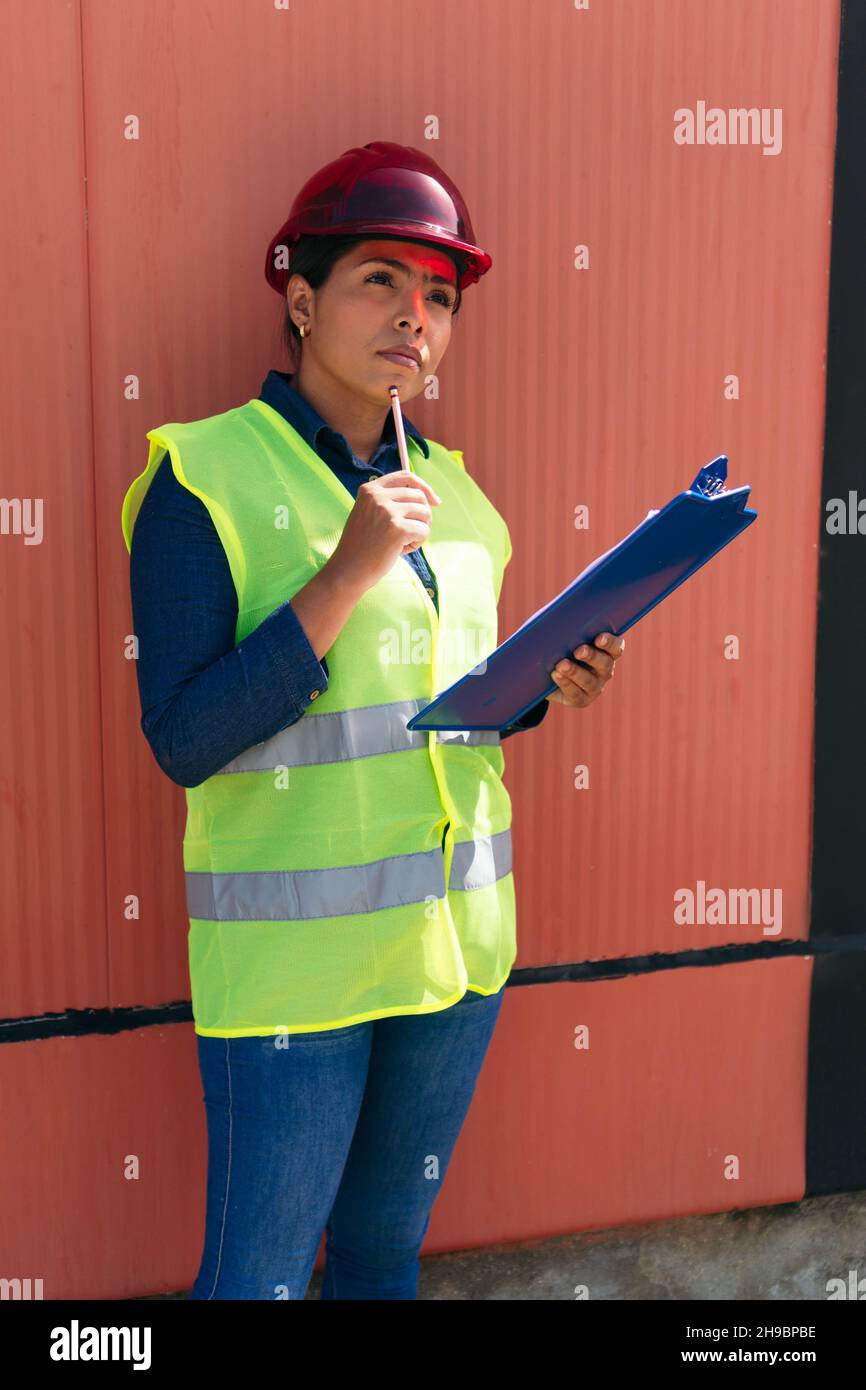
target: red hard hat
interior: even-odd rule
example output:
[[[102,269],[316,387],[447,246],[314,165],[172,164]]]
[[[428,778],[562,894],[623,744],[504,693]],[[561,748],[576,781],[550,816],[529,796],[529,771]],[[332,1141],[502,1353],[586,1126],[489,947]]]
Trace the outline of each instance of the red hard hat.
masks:
[[[287,220],[273,238],[267,252],[265,274],[268,283],[284,297],[291,272],[290,266],[276,267],[273,260],[278,247],[292,248],[301,235],[392,234],[435,243],[463,253],[468,265],[458,281],[461,290],[478,280],[492,265],[492,257],[476,245],[469,214],[458,188],[432,158],[417,149],[386,141],[376,141],[361,147],[354,147],[313,175],[298,192]]]

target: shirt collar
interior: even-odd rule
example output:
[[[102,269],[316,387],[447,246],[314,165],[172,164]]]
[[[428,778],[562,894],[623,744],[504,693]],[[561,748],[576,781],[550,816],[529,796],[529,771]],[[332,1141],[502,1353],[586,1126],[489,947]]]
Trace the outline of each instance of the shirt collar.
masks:
[[[281,414],[302,436],[311,447],[316,449],[320,432],[325,431],[344,448],[348,458],[352,457],[351,449],[344,435],[330,427],[317,410],[294,388],[294,375],[271,369],[263,383],[259,398]],[[425,457],[429,457],[429,448],[425,438],[404,413],[403,420],[405,433],[412,436],[423,450]],[[383,430],[381,442],[396,444],[396,432],[393,411],[389,409]]]

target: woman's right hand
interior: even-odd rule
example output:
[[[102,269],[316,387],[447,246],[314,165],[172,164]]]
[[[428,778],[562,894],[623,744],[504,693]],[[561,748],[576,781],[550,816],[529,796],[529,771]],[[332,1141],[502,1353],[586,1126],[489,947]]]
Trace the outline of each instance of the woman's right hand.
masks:
[[[363,591],[377,583],[393,566],[397,558],[422,546],[429,533],[433,506],[441,504],[441,500],[430,485],[416,473],[402,469],[376,477],[361,485],[338,544],[326,567],[333,569]]]

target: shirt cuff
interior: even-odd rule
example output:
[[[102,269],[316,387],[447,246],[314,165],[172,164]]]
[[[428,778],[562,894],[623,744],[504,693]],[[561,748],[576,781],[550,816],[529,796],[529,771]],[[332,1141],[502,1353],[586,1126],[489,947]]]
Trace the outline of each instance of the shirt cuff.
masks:
[[[319,660],[291,603],[287,601],[266,618],[259,629],[267,643],[273,661],[298,712],[297,718],[328,688],[329,676],[326,658]]]
[[[544,720],[549,708],[549,700],[545,696],[516,720],[500,731],[500,738],[505,738],[514,733],[536,727]]]

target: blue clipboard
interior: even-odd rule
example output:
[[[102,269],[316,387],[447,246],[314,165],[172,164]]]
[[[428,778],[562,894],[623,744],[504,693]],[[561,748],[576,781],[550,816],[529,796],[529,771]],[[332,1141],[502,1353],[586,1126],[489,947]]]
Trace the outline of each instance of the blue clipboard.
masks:
[[[726,490],[728,456],[720,455],[702,468],[689,488],[649,515],[615,547],[599,556],[568,587],[530,617],[490,655],[411,718],[406,727],[421,730],[502,730],[558,687],[549,674],[560,659],[573,657],[574,649],[606,630],[621,636],[753,522],[759,513],[745,506],[751,486]]]

